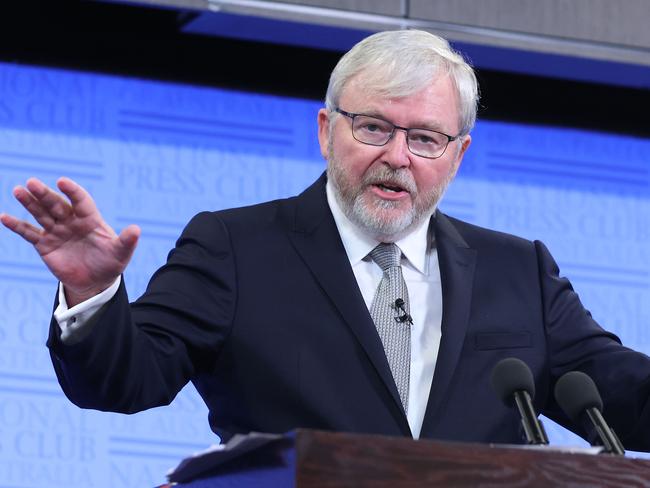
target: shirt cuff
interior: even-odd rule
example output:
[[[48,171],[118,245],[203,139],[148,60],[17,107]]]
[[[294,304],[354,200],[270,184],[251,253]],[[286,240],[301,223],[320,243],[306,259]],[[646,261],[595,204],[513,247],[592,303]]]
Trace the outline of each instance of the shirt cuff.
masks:
[[[59,282],[58,299],[59,303],[53,314],[61,330],[61,339],[64,344],[70,345],[82,340],[90,331],[93,319],[101,307],[110,301],[117,292],[121,283],[121,276],[118,276],[111,286],[102,292],[68,309],[67,302],[65,296],[63,284]]]

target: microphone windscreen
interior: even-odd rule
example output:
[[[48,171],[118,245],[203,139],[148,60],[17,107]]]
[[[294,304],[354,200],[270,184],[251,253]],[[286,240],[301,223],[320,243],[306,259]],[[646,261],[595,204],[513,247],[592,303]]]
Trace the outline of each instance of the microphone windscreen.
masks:
[[[535,395],[535,386],[532,373],[526,363],[516,358],[506,358],[497,363],[492,370],[491,381],[493,389],[506,405],[511,406],[514,401],[514,393],[517,391],[527,391],[532,400]]]
[[[556,400],[567,416],[575,420],[588,408],[595,408],[602,412],[603,405],[601,397],[595,384],[591,378],[585,373],[577,371],[573,371],[565,374],[557,381],[554,391]]]

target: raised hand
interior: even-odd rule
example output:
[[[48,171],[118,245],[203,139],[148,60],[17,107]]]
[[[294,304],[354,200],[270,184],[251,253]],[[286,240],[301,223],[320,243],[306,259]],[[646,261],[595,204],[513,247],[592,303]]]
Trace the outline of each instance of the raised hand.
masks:
[[[68,303],[70,307],[95,295],[108,288],[125,269],[133,254],[140,234],[139,226],[130,225],[118,235],[103,219],[92,198],[84,188],[68,178],[60,178],[57,182],[58,189],[68,197],[69,201],[37,179],[31,177],[24,187],[18,185],[13,191],[14,196],[28,211],[43,228],[38,227],[7,214],[0,214],[2,224],[32,244],[53,274],[63,283]]]

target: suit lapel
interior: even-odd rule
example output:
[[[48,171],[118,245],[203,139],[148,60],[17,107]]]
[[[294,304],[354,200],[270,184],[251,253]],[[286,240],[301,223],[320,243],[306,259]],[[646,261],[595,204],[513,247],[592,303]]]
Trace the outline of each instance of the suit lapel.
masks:
[[[443,296],[442,336],[430,393],[422,429],[422,437],[433,435],[437,422],[441,415],[440,409],[445,403],[452,378],[460,357],[466,334],[471,306],[473,280],[476,261],[476,251],[468,246],[446,216],[437,211],[436,216],[436,244],[438,252]]]
[[[402,413],[400,421],[401,427],[407,436],[410,432],[407,421],[399,397],[382,345],[359,288],[327,202],[325,188],[326,179],[324,174],[319,180],[297,197],[297,201],[293,226],[289,233],[289,237],[296,250],[344,320],[351,329],[388,390],[395,403]]]

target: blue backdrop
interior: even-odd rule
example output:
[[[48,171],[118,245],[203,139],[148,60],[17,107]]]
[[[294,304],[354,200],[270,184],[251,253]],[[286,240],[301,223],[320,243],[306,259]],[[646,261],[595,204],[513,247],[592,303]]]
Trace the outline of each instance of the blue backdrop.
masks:
[[[34,174],[52,185],[59,175],[68,175],[90,189],[108,222],[118,229],[135,222],[143,227],[142,239],[125,277],[132,298],[142,292],[151,273],[162,264],[185,222],[198,211],[238,206],[299,193],[323,171],[325,165],[318,151],[316,133],[318,102],[109,76],[0,63],[0,209],[25,217],[25,212],[12,200],[11,189]],[[440,206],[444,211],[477,224],[545,241],[597,320],[621,336],[625,344],[649,353],[650,347],[650,140],[556,128],[478,121],[472,145],[458,177]],[[5,230],[0,233],[0,487],[67,487],[152,486],[164,481],[164,473],[184,456],[218,441],[207,426],[207,410],[193,388],[187,387],[170,406],[130,416],[80,410],[65,399],[56,382],[44,344],[57,285],[30,247]],[[583,441],[546,421],[553,444],[585,445]]]

